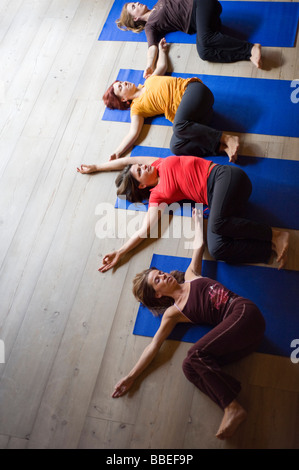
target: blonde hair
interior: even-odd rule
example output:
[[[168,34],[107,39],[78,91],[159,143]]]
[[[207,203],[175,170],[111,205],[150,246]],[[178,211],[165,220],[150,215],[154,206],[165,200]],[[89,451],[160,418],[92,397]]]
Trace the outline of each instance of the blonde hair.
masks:
[[[144,306],[151,310],[152,313],[156,316],[163,314],[165,310],[169,307],[174,304],[174,300],[171,297],[165,296],[158,298],[155,295],[155,291],[153,287],[149,284],[148,279],[149,273],[158,268],[151,267],[137,274],[133,280],[133,287],[132,291],[137,301],[141,302]],[[170,275],[174,276],[178,283],[184,283],[185,277],[185,273],[180,271],[171,271]]]
[[[116,22],[118,28],[124,31],[131,31],[135,33],[139,33],[142,32],[145,26],[146,22],[142,21],[143,20],[135,21],[134,22],[133,16],[128,13],[127,8],[127,7],[129,3],[125,3],[122,9],[120,17]]]

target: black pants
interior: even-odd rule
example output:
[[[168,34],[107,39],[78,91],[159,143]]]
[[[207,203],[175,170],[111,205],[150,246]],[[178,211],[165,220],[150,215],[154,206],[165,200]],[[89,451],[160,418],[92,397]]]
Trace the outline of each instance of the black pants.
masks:
[[[249,60],[251,56],[251,51],[253,44],[246,41],[240,40],[221,33],[221,22],[220,17],[222,10],[221,4],[216,0],[194,0],[189,33],[197,33],[197,50],[200,58],[211,62],[228,63],[244,60]]]
[[[207,241],[209,252],[215,259],[231,263],[268,263],[272,250],[272,231],[271,227],[265,224],[257,223],[242,217],[242,213],[251,193],[252,187],[250,180],[245,172],[238,167],[229,165],[216,165],[212,170],[208,179],[208,201],[210,212],[208,220],[207,235]]]
[[[172,153],[176,155],[191,155],[200,157],[210,155],[215,155],[219,149],[219,145],[222,132],[214,129],[208,126],[211,120],[213,112],[214,97],[210,89],[201,82],[190,82],[187,87],[176,113],[173,124],[173,135],[170,142],[170,148]]]

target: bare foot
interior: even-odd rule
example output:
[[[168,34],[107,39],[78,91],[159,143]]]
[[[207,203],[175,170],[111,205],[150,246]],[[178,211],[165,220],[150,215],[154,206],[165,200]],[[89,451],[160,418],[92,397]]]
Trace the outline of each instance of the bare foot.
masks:
[[[250,61],[258,68],[261,68],[262,66],[261,47],[261,45],[259,44],[254,44],[253,48],[252,46]]]
[[[228,156],[230,162],[236,162],[238,156],[237,154],[239,147],[239,137],[230,135],[222,134],[222,136],[220,142],[221,142],[220,146],[220,150],[224,151]]]
[[[280,269],[284,267],[287,261],[288,256],[289,238],[289,232],[272,229],[272,242],[273,248],[277,256],[277,261],[279,264],[278,269]]]
[[[235,432],[238,427],[247,417],[247,413],[241,405],[234,399],[224,410],[224,416],[221,423],[217,433],[216,437],[223,440],[228,438],[232,436]]]

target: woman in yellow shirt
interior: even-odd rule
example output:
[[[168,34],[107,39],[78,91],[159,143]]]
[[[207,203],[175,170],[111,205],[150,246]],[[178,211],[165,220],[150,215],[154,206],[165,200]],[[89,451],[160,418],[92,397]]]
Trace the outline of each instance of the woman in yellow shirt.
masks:
[[[230,161],[235,162],[237,158],[237,152],[239,145],[239,138],[215,129],[209,126],[212,117],[214,98],[210,89],[198,78],[191,78],[187,79],[164,76],[168,65],[168,47],[164,37],[159,44],[159,55],[155,71],[145,82],[143,86],[137,86],[133,83],[125,81],[115,81],[104,94],[103,99],[107,107],[120,110],[131,109],[131,123],[129,131],[109,159],[111,160],[121,157],[135,142],[140,134],[145,118],[162,114],[173,123],[173,135],[170,142],[171,152],[176,155],[210,156],[225,152],[228,156]]]

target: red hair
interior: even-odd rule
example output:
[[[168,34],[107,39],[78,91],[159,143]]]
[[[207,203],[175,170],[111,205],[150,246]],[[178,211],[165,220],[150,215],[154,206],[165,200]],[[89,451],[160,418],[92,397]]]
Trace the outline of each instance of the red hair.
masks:
[[[113,83],[107,90],[103,96],[103,100],[105,104],[108,108],[113,109],[125,110],[129,108],[131,104],[130,101],[128,101],[124,102],[120,100],[120,98],[115,95],[113,85],[118,82],[120,81],[118,80],[117,80],[113,82]]]

